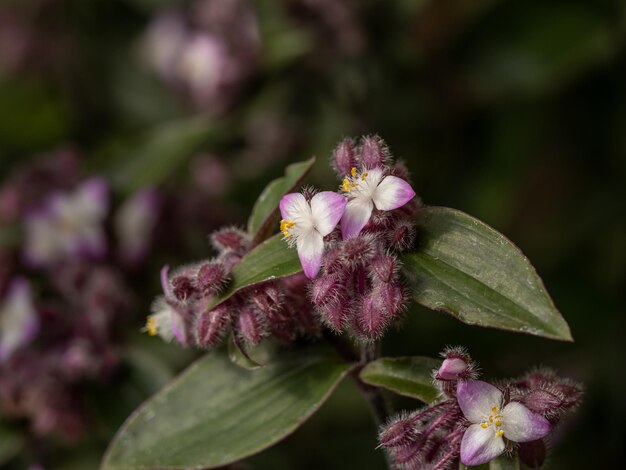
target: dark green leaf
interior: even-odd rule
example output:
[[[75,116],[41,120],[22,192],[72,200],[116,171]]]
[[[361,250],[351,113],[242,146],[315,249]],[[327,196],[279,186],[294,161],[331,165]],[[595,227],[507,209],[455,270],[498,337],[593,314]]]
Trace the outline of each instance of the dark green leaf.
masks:
[[[234,334],[228,342],[228,355],[231,362],[244,369],[253,370],[263,367],[263,365],[253,359],[245,348],[240,342]]]
[[[256,247],[245,256],[235,267],[232,272],[232,280],[225,292],[220,297],[213,300],[207,308],[211,308],[225,300],[243,288],[269,280],[288,276],[300,272],[302,268],[298,259],[296,250],[288,247],[281,234],[277,234]]]
[[[315,157],[305,161],[292,164],[288,166],[285,171],[285,175],[270,182],[260,195],[255,204],[248,222],[248,232],[253,236],[255,244],[270,236],[272,232],[276,229],[279,219],[279,211],[278,206],[282,196],[296,189],[310,171],[314,164]]]
[[[414,298],[417,302],[431,309],[446,311],[465,323],[498,328],[561,340],[572,340],[569,328],[547,293],[541,280],[528,260],[519,249],[501,234],[473,217],[453,209],[436,207],[423,208],[416,217],[418,229],[418,249],[404,257],[404,270]]]
[[[225,355],[220,353],[210,353],[192,365],[164,390],[149,400],[132,415],[117,434],[105,456],[102,466],[103,470],[125,470],[163,468],[214,468],[234,462],[267,448],[293,432],[317,410],[351,368],[331,351],[319,348],[303,351],[292,350],[288,355],[279,356],[266,366],[254,371],[244,370],[231,363]]]
[[[381,358],[366,365],[360,372],[360,378],[367,384],[385,388],[401,395],[408,396],[429,403],[435,400],[438,395],[438,390],[433,384],[432,371],[441,365],[441,360],[418,356],[413,357]]]
[[[21,451],[24,446],[24,439],[16,432],[5,426],[4,424],[0,423],[0,465],[2,465],[13,458]]]
[[[489,470],[520,470],[520,464],[519,459],[517,455],[510,457],[506,455],[503,455],[489,462]]]

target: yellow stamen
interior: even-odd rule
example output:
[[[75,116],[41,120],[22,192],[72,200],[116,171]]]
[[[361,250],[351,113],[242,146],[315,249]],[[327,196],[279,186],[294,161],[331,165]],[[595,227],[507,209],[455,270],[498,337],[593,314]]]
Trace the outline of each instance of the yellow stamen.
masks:
[[[482,423],[481,426],[483,429],[487,429],[489,426],[489,424],[487,423]]]
[[[348,178],[343,179],[342,190],[346,192],[350,192],[351,190],[351,186]]]
[[[368,174],[369,173],[365,172],[361,175],[360,179],[364,181],[368,175]]]
[[[284,236],[286,238],[290,238],[292,235],[287,231],[295,226],[295,222],[286,220],[281,220],[280,225],[280,230]]]
[[[355,167],[352,167],[351,170],[351,176],[354,177],[356,176],[357,170]]]
[[[500,430],[496,432],[496,436],[498,437],[502,437],[504,435],[504,431],[502,430]]]
[[[497,406],[493,406],[491,410],[494,414],[498,412],[501,409]]]
[[[145,332],[146,330],[150,336],[156,336],[157,334],[157,329],[155,320],[152,316],[148,316],[145,328]]]
[[[495,426],[497,427],[501,427],[501,421],[497,420],[495,422]]]

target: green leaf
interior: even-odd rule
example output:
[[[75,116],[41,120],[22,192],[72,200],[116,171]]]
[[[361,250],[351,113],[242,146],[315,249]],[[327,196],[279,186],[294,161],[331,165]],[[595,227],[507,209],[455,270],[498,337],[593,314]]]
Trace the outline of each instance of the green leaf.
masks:
[[[263,367],[263,365],[251,358],[248,352],[238,339],[236,335],[232,335],[227,345],[229,358],[232,363],[244,369],[253,370]]]
[[[148,185],[153,185],[161,183],[182,167],[202,144],[214,138],[224,130],[219,125],[203,116],[162,124],[139,138],[128,141],[114,142],[102,150],[96,157],[95,171],[103,172],[109,176],[113,186],[120,191],[131,192]]]
[[[429,308],[448,312],[461,321],[485,327],[492,327],[561,340],[572,340],[569,328],[547,293],[541,280],[528,260],[517,247],[501,234],[473,217],[453,209],[437,207],[421,209],[416,218],[419,246],[416,252],[404,255],[404,270],[415,301]]]
[[[213,468],[229,464],[259,452],[285,438],[315,413],[351,368],[330,350],[319,348],[313,348],[306,350],[293,350],[287,355],[279,356],[263,368],[251,372],[233,365],[223,353],[211,353],[194,363],[164,390],[147,401],[127,420],[114,439],[103,460],[102,470],[131,470],[161,468]]]
[[[441,365],[441,360],[425,357],[410,357],[380,358],[366,365],[360,372],[360,377],[362,381],[373,386],[382,387],[398,394],[418,399],[427,403],[433,402],[438,397],[438,390],[433,384],[432,371]]]
[[[520,470],[520,464],[519,459],[517,455],[510,457],[506,455],[503,455],[489,462],[489,470]]]
[[[20,434],[12,430],[2,423],[0,423],[0,466],[12,459],[21,452],[25,444],[24,440]]]
[[[285,171],[285,175],[270,182],[260,195],[255,204],[248,222],[248,231],[253,237],[253,243],[258,243],[271,235],[278,223],[279,219],[279,210],[278,206],[282,196],[294,190],[300,185],[315,163],[315,157],[305,161],[292,164],[288,166]]]
[[[231,274],[232,279],[228,287],[221,296],[211,301],[207,307],[209,309],[229,298],[235,293],[243,288],[269,280],[285,277],[302,271],[296,250],[288,247],[281,234],[277,234],[259,245],[251,251],[236,265]]]

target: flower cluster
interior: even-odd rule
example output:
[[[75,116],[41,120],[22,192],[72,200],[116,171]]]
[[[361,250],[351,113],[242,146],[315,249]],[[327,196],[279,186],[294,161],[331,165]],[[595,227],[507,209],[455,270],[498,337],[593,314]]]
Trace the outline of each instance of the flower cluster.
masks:
[[[533,469],[541,466],[545,458],[546,449],[543,439],[549,434],[565,412],[570,411],[580,403],[582,395],[580,386],[568,379],[564,379],[547,370],[536,370],[518,379],[498,382],[494,384],[478,380],[475,364],[463,349],[456,348],[444,351],[444,360],[440,368],[434,373],[435,382],[441,390],[441,399],[435,403],[418,411],[395,418],[381,429],[379,437],[382,446],[386,448],[398,467],[404,469],[452,469],[459,459],[464,465],[473,466],[489,462],[504,453],[517,452],[522,462]]]
[[[162,79],[183,92],[196,107],[214,113],[219,113],[228,108],[244,83],[256,70],[260,52],[260,38],[256,16],[253,9],[247,0],[224,0],[217,2],[209,0],[195,0],[187,12],[172,9],[159,12],[149,27],[146,35],[144,51],[149,62]]]
[[[167,267],[163,268],[161,275],[163,295],[154,301],[152,314],[148,317],[145,329],[150,335],[158,335],[167,341],[175,340],[183,345],[192,344],[200,348],[209,349],[219,345],[226,336],[232,332],[234,340],[243,345],[255,345],[270,334],[284,342],[292,341],[299,333],[316,335],[319,329],[306,298],[306,279],[301,275],[270,281],[244,289],[214,307],[209,307],[227,284],[232,270],[241,259],[252,248],[249,235],[236,228],[226,227],[211,234],[212,244],[218,253],[217,257],[177,269],[170,273]]]
[[[153,192],[140,192],[127,200],[120,212],[111,213],[108,186],[102,178],[81,179],[79,158],[74,151],[63,150],[17,169],[0,188],[0,231],[24,235],[5,240],[0,248],[2,267],[0,274],[0,408],[5,416],[29,420],[34,433],[41,436],[55,432],[67,438],[79,438],[87,429],[89,416],[83,395],[89,381],[102,382],[110,376],[118,362],[120,328],[128,322],[131,300],[120,265],[143,258],[157,217]],[[110,241],[108,222],[112,220],[117,243]],[[137,219],[142,221],[141,227],[132,226]]]
[[[411,220],[418,203],[414,201],[415,193],[407,181],[408,176],[403,164],[393,165],[389,150],[379,137],[365,136],[357,147],[351,139],[346,139],[338,145],[334,153],[334,166],[342,181],[339,193],[326,191],[316,194],[309,189],[302,194],[295,193],[284,196],[280,206],[282,219],[280,228],[289,244],[296,245],[305,275],[314,280],[310,290],[310,298],[323,322],[336,332],[347,330],[363,340],[370,341],[378,338],[390,322],[399,316],[405,306],[405,293],[398,274],[400,263],[396,254],[412,246],[414,235],[414,226]]]

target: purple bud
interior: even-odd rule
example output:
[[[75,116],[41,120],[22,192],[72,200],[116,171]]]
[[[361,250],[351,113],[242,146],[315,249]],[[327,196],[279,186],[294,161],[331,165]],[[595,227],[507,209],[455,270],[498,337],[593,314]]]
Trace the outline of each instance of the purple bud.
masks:
[[[271,319],[275,313],[282,308],[282,294],[274,282],[269,282],[253,290],[250,299],[259,310],[266,318]]]
[[[409,220],[399,220],[392,229],[388,233],[388,243],[391,248],[397,251],[404,251],[411,248],[414,244],[415,240],[415,225]]]
[[[406,295],[404,289],[398,284],[390,283],[392,284],[382,284],[374,291],[374,295],[378,295],[385,309],[390,317],[395,317],[403,311],[406,305]]]
[[[463,374],[467,371],[468,365],[463,359],[456,357],[448,358],[445,359],[437,372],[437,379],[449,381],[456,380]]]
[[[173,278],[171,282],[172,287],[172,291],[174,295],[179,301],[183,302],[190,298],[196,293],[196,289],[191,278],[184,275],[180,275]]]
[[[351,269],[369,264],[376,252],[376,239],[372,235],[362,234],[361,235],[345,240],[340,247],[342,259],[343,263]]]
[[[322,307],[318,308],[318,312],[324,322],[332,329],[337,332],[340,332],[344,327],[347,317],[347,311],[345,306],[340,299],[335,299],[326,304]]]
[[[262,339],[264,335],[264,330],[257,316],[253,310],[249,308],[245,308],[240,314],[238,320],[238,331],[246,341],[254,345],[259,343]]]
[[[373,291],[363,299],[358,315],[358,324],[363,335],[368,339],[376,339],[381,335],[389,319],[389,315],[381,296],[375,291]]]
[[[373,260],[370,266],[370,275],[373,280],[384,283],[389,283],[394,279],[399,267],[398,261],[395,256],[380,255]]]
[[[209,311],[204,311],[197,316],[195,324],[195,335],[198,346],[205,348],[210,348],[219,344],[229,328],[230,316],[230,309],[228,303],[223,303]]]
[[[352,168],[357,166],[356,154],[353,141],[346,137],[334,150],[334,158],[335,168],[339,176],[342,177],[350,174]]]
[[[219,255],[218,260],[223,266],[224,272],[230,273],[236,264],[237,265],[241,260],[243,256],[232,250],[227,250]]]
[[[215,261],[205,263],[200,267],[196,276],[196,280],[197,286],[201,293],[206,296],[211,296],[217,294],[221,290],[224,285],[226,278],[225,272],[222,264]]]
[[[534,441],[520,443],[518,449],[518,454],[522,462],[526,467],[533,468],[538,468],[542,466],[546,458],[546,448],[545,443],[541,440],[536,440]]]
[[[414,420],[403,417],[392,422],[382,429],[379,436],[379,440],[382,445],[387,448],[393,448],[407,445],[414,440],[417,434],[415,430],[415,424]]]
[[[389,152],[384,141],[377,136],[366,136],[361,139],[360,154],[361,160],[366,169],[371,169],[385,166],[389,157]]]
[[[325,275],[314,280],[310,292],[310,297],[313,304],[317,307],[322,307],[332,301],[341,299],[344,287],[339,281],[337,277],[333,275]]]
[[[238,254],[242,255],[246,253],[249,248],[249,244],[250,242],[248,234],[238,228],[230,227],[223,228],[212,233],[211,237],[211,241],[216,250],[220,252],[224,252],[228,250],[231,250]]]
[[[323,267],[324,273],[329,274],[334,274],[338,273],[343,272],[344,268],[342,257],[342,252],[340,248],[332,248],[327,250],[326,250],[323,256]]]

